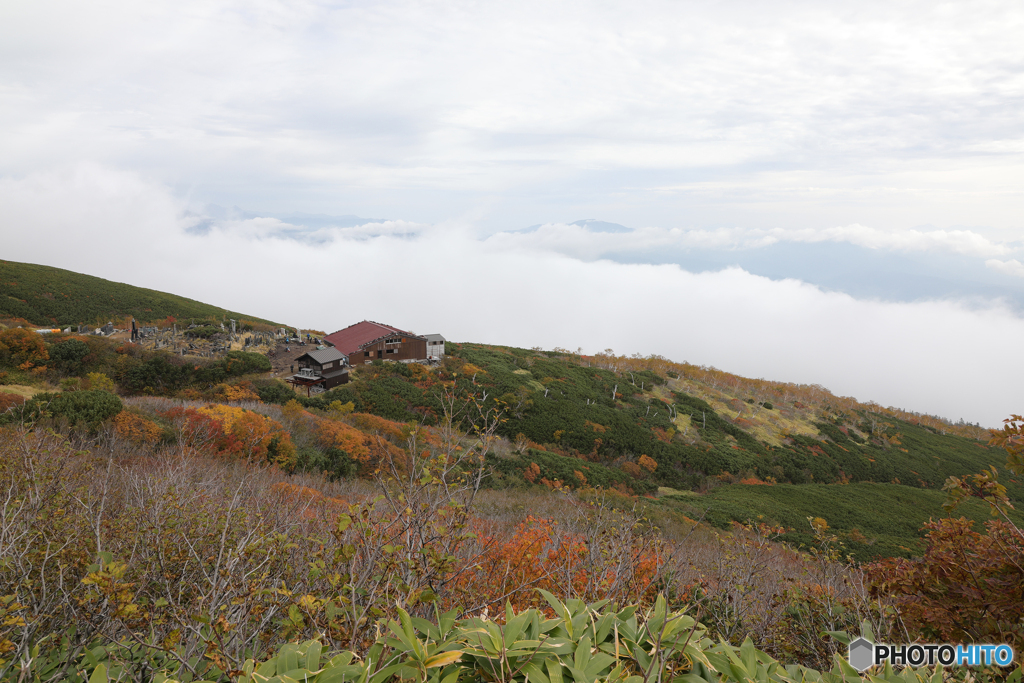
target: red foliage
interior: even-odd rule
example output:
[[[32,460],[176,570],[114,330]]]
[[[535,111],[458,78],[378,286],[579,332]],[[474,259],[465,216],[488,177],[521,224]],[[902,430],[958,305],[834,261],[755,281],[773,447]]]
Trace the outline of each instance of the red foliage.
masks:
[[[241,451],[241,445],[235,438],[225,431],[221,423],[211,416],[193,408],[174,408],[163,413],[163,417],[173,420],[178,427],[179,437],[184,445],[194,449],[212,454],[220,454],[227,453],[236,454]]]

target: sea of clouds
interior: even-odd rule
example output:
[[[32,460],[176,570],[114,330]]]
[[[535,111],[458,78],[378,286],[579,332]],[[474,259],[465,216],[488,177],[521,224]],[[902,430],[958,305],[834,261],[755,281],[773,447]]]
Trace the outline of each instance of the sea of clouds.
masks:
[[[592,233],[578,226],[544,227],[521,233],[483,233],[470,222],[419,224],[396,220],[334,228],[288,224],[274,217],[213,218],[199,214],[167,186],[134,173],[93,165],[0,180],[0,212],[5,216],[4,259],[51,265],[177,294],[297,326],[332,331],[365,318],[424,333],[438,332],[451,340],[521,346],[660,355],[754,377],[823,385],[835,393],[993,426],[1020,409],[1020,389],[1024,375],[1019,357],[1024,321],[1006,302],[942,300],[898,301],[859,298],[794,279],[771,279],[734,267],[695,273],[674,264],[628,263],[599,257],[627,233]],[[642,229],[639,238],[655,244],[672,239],[709,240],[836,239],[865,240],[901,248],[963,250],[978,258],[1005,259],[1015,248],[966,232],[944,231],[890,235],[857,226],[787,234],[769,231],[707,232],[677,236],[672,230]]]

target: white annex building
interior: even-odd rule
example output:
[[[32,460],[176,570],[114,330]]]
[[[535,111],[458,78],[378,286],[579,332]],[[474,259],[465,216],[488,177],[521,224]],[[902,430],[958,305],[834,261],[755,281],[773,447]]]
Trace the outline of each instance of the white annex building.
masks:
[[[442,359],[445,353],[444,346],[446,340],[441,334],[428,334],[423,336],[427,339],[427,354],[430,359]]]

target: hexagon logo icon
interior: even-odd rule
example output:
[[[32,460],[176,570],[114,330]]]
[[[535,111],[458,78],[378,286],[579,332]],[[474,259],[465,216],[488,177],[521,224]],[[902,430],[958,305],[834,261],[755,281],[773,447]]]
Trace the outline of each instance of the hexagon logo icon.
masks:
[[[849,664],[860,673],[873,665],[874,655],[874,645],[862,636],[849,643],[848,658]]]

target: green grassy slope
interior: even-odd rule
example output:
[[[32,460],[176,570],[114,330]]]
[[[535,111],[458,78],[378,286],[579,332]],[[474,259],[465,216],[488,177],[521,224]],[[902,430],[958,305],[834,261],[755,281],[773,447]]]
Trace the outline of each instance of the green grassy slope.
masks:
[[[95,277],[53,267],[0,260],[0,318],[21,318],[36,326],[66,326],[80,323],[94,325],[102,324],[110,320],[132,316],[141,322],[157,322],[172,316],[179,320],[219,320],[229,318],[276,325],[276,323],[171,294],[114,282]]]
[[[942,491],[892,484],[863,482],[849,485],[806,484],[802,485],[780,484],[772,486],[735,484],[721,487],[701,496],[668,495],[658,499],[657,506],[681,512],[692,518],[702,518],[716,526],[725,527],[731,522],[763,522],[792,529],[782,539],[795,544],[813,545],[814,539],[807,517],[823,517],[858,560],[865,561],[880,556],[916,556],[923,550],[920,528],[926,521],[947,516],[941,507],[946,498]],[[954,516],[963,516],[974,520],[978,529],[991,517],[988,506],[979,501],[969,500],[955,511]],[[1014,511],[1017,524],[1024,523],[1024,516]]]
[[[748,419],[738,419],[735,403],[693,395],[703,388],[646,370],[615,371],[590,365],[584,360],[567,354],[468,344],[451,344],[443,373],[467,392],[485,392],[511,407],[500,433],[512,442],[529,444],[528,450],[501,459],[497,486],[524,486],[524,469],[538,464],[540,477],[575,487],[577,469],[592,483],[629,488],[641,495],[658,486],[710,492],[657,504],[695,518],[707,510],[706,520],[718,526],[762,518],[797,530],[786,537],[796,543],[811,541],[806,517],[822,517],[847,539],[852,552],[861,559],[882,555],[904,555],[920,552],[921,524],[944,515],[942,485],[949,476],[964,476],[996,465],[1014,503],[1024,505],[1024,487],[1002,469],[1006,452],[974,439],[943,433],[939,429],[856,408],[841,413],[803,404],[799,399],[779,400],[760,413],[790,425],[800,420],[800,430],[778,435],[769,443]],[[428,382],[410,376],[407,368],[384,364],[357,373],[354,383],[313,400],[317,404],[337,399],[394,420],[430,420],[438,414]],[[957,511],[979,521],[986,519],[985,506],[972,504]],[[658,468],[649,474],[635,467],[642,455],[655,459]],[[772,486],[738,484],[747,479],[778,482]]]

